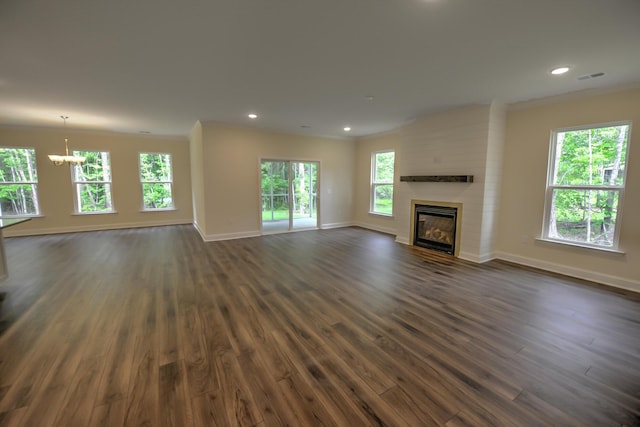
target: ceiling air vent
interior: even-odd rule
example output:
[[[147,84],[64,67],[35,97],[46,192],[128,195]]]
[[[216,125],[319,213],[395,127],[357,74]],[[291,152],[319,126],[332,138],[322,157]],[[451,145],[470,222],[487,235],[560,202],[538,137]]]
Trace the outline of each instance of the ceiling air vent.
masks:
[[[599,73],[588,74],[590,75],[585,75],[577,77],[577,80],[586,80],[588,79],[600,77],[605,75],[605,73],[603,72],[597,72]]]

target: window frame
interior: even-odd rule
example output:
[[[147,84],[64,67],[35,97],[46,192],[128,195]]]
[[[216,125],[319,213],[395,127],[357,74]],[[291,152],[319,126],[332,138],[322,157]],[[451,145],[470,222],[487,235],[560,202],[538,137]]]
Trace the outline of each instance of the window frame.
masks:
[[[143,212],[164,211],[175,210],[175,203],[174,190],[173,153],[165,152],[138,152],[138,170],[141,192],[141,209]],[[143,154],[156,155],[168,155],[171,163],[170,181],[145,181],[143,180],[141,164],[141,157]],[[171,206],[159,208],[149,208],[145,207],[144,195],[145,197],[144,188],[144,184],[169,184],[171,195]]]
[[[108,155],[110,181],[76,181],[76,173],[73,168],[81,168],[83,164],[71,164],[70,168],[74,205],[74,215],[90,215],[111,214],[116,213],[113,194],[113,176],[111,164],[111,156],[110,151],[104,150],[73,150],[72,154],[76,156],[82,156],[88,153],[107,153]],[[103,185],[108,184],[110,202],[111,206],[110,210],[100,211],[89,211],[83,212],[80,208],[80,203],[78,189],[81,184],[99,184]]]
[[[618,252],[625,189],[627,182],[627,176],[632,127],[632,120],[618,121],[552,129],[550,137],[550,143],[545,194],[541,240],[567,245],[612,252]],[[622,185],[566,185],[554,184],[556,164],[557,134],[567,132],[612,127],[627,126],[626,149],[622,171]],[[551,210],[553,203],[553,193],[556,189],[591,191],[615,191],[618,195],[618,200],[615,217],[612,246],[599,245],[594,243],[566,239],[550,236],[550,228]]]
[[[8,182],[4,181],[0,181],[0,186],[11,185],[31,185],[34,193],[34,206],[36,211],[35,213],[15,214],[5,214],[0,211],[0,217],[6,218],[35,217],[42,216],[40,206],[40,202],[38,190],[39,183],[38,181],[38,177],[37,156],[35,147],[13,146],[0,146],[0,150],[4,149],[23,150],[31,150],[33,153],[33,164],[35,171],[36,181],[12,181]]]
[[[396,150],[392,149],[381,150],[372,152],[371,157],[370,193],[370,202],[369,213],[375,215],[390,217],[394,216],[393,215],[395,205],[394,201],[395,189],[395,159]],[[393,178],[391,182],[383,181],[376,181],[377,157],[380,154],[384,154],[387,153],[394,153],[393,172]],[[384,185],[386,186],[390,185],[393,191],[391,206],[392,206],[391,213],[381,212],[375,210],[375,200],[376,188]]]

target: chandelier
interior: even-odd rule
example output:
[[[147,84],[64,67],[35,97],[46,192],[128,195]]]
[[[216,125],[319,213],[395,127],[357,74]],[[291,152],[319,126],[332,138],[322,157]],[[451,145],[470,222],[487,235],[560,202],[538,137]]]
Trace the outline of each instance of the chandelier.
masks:
[[[58,166],[62,165],[66,163],[71,164],[79,164],[83,163],[87,158],[80,156],[69,155],[68,143],[68,139],[65,135],[65,155],[48,155],[49,159],[54,165]],[[63,116],[62,114],[61,118],[63,119],[65,132],[66,134],[66,121],[68,118],[68,116]]]

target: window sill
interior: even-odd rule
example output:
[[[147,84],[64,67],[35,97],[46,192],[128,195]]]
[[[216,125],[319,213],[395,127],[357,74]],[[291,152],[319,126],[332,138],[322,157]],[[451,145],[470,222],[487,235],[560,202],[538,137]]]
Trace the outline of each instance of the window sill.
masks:
[[[70,215],[74,216],[78,216],[97,215],[102,215],[117,214],[117,211],[109,211],[107,212],[75,212]]]
[[[570,242],[566,241],[547,238],[537,238],[534,240],[544,243],[554,244],[559,245],[566,246],[595,251],[621,255],[625,255],[625,252],[621,251],[617,249],[587,245],[574,242]]]
[[[42,214],[26,214],[22,215],[0,215],[0,219],[12,219],[31,218],[42,218],[46,217]]]
[[[170,207],[172,208],[167,208],[149,209],[143,209],[139,211],[142,213],[157,212],[172,211],[176,211],[178,210],[174,207]]]
[[[389,218],[393,218],[393,214],[389,214],[381,213],[377,212],[369,211],[369,215],[373,215],[383,217]]]

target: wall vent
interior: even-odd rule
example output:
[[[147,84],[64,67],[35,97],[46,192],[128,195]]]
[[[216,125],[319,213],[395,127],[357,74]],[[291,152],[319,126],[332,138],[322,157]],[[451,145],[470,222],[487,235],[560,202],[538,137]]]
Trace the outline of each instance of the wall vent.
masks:
[[[605,73],[603,72],[597,72],[599,73],[588,74],[590,75],[585,75],[577,77],[577,80],[586,80],[588,79],[600,77],[605,75]]]

